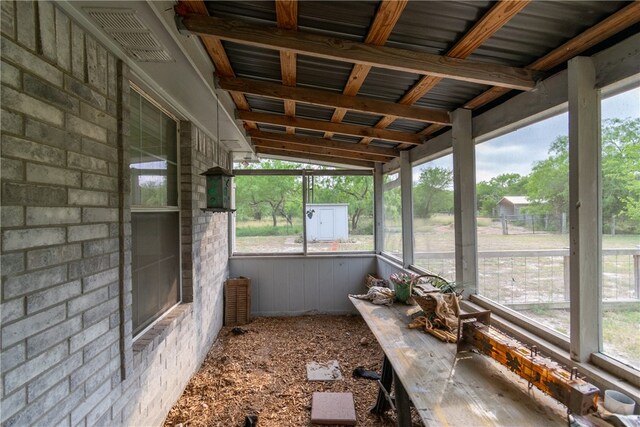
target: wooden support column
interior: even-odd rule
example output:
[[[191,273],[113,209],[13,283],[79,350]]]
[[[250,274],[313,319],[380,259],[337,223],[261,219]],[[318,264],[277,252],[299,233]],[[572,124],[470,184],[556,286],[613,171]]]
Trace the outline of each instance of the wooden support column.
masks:
[[[382,253],[383,248],[384,228],[384,219],[383,196],[383,180],[382,163],[376,163],[374,170],[374,228],[374,251],[378,254]]]
[[[412,166],[410,160],[409,151],[402,151],[400,159],[401,204],[402,208],[402,237],[403,259],[403,267],[408,267],[414,263],[413,227],[412,218],[413,209],[412,190]]]
[[[568,62],[569,143],[569,207],[570,229],[570,305],[571,309],[570,322],[570,353],[573,360],[584,362],[589,360],[591,353],[599,351],[601,339],[600,317],[601,245],[600,178],[600,105],[598,92],[595,86],[596,73],[592,58],[576,57]]]
[[[477,293],[477,252],[476,219],[475,149],[472,137],[472,119],[470,110],[459,109],[452,112],[452,135],[454,178],[455,243],[456,281],[464,288],[466,296]]]

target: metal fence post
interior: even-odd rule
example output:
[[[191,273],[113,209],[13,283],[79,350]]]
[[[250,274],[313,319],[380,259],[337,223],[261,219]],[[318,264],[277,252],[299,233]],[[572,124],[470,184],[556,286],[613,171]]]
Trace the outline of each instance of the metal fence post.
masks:
[[[635,254],[637,255],[633,255],[633,260],[634,270],[633,272],[635,288],[635,295],[637,299],[640,299],[640,254]]]

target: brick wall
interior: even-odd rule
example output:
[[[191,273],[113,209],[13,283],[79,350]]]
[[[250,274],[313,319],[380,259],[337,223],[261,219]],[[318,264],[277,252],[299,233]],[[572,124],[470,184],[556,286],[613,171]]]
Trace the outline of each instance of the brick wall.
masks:
[[[128,76],[126,66],[51,2],[1,1],[2,110],[1,259],[2,287],[0,421],[6,426],[38,424],[85,425],[159,425],[212,344],[222,322],[222,283],[227,274],[227,215],[201,212],[204,180],[197,174],[227,157],[224,151],[191,124],[182,122],[181,142],[189,146],[182,148],[182,221],[184,294],[186,303],[180,304],[138,340],[131,337],[130,214],[128,196]]]

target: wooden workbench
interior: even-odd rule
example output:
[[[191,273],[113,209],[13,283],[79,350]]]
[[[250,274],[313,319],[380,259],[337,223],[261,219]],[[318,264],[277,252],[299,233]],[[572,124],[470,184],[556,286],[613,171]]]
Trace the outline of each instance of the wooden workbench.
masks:
[[[529,390],[525,381],[485,356],[470,352],[456,354],[456,345],[442,342],[434,337],[419,330],[408,330],[409,314],[415,307],[397,304],[390,307],[377,305],[349,297],[352,303],[360,313],[384,351],[386,360],[393,369],[399,426],[410,425],[409,398],[425,425],[432,426],[567,426],[567,408],[535,388]]]

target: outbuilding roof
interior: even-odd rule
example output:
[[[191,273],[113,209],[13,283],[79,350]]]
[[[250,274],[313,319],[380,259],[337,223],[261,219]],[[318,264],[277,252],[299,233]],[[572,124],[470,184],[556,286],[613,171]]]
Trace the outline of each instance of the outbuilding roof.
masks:
[[[513,205],[528,205],[532,202],[525,196],[505,196],[497,203],[500,204],[504,201],[506,201],[512,204]]]

